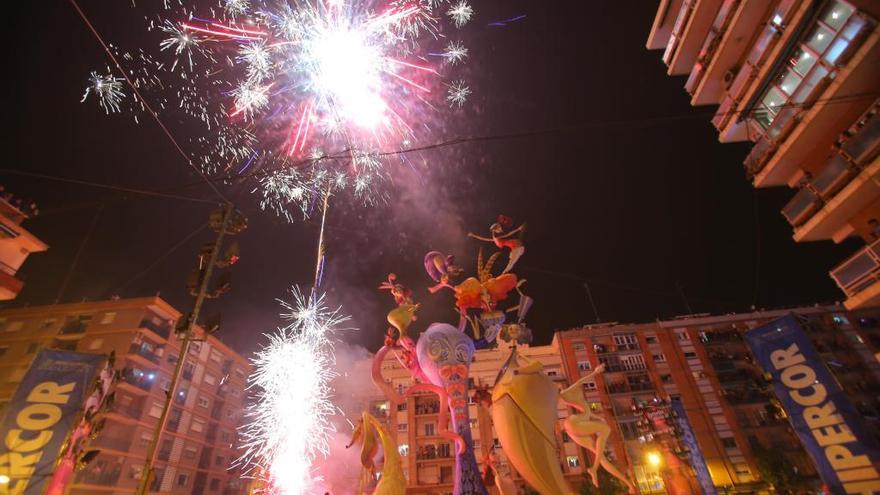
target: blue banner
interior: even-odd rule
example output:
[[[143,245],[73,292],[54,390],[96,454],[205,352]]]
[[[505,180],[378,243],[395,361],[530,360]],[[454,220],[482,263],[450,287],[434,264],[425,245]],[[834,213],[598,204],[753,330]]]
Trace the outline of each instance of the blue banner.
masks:
[[[106,358],[102,355],[50,350],[43,350],[36,356],[9,404],[0,430],[3,440],[0,444],[0,473],[9,477],[8,483],[0,485],[0,495],[40,495],[51,478],[61,448],[79,415],[83,402],[93,383],[97,371]]]
[[[693,469],[703,495],[717,495],[717,491],[713,482],[704,457],[697,441],[683,405],[679,398],[671,398],[671,409],[675,413],[677,424],[681,431],[680,440],[689,449],[689,463]]]
[[[849,400],[799,324],[793,314],[746,332],[746,340],[759,365],[772,376],[774,392],[788,414],[790,423],[811,457],[822,479],[834,495],[854,494],[869,494],[880,492],[880,476],[874,466],[880,461],[880,452],[873,437],[866,432],[860,415]]]

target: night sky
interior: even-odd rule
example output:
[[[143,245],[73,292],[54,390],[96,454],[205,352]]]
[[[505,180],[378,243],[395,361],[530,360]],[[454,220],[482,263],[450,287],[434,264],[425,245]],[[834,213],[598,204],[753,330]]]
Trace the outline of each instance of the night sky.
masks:
[[[416,329],[432,321],[456,321],[450,292],[429,296],[421,258],[430,248],[453,253],[470,273],[480,243],[464,238],[467,231],[483,234],[499,212],[528,223],[526,252],[516,269],[536,303],[528,320],[540,343],[550,341],[553,331],[596,321],[583,285],[588,282],[601,321],[639,322],[689,313],[740,311],[843,299],[826,272],[856,249],[854,244],[795,244],[780,210],[793,192],[785,189],[753,190],[742,167],[747,144],[720,144],[709,119],[714,107],[691,108],[682,77],[668,77],[660,55],[644,47],[658,3],[632,0],[615,2],[491,0],[473,2],[478,15],[464,32],[471,54],[468,76],[475,93],[465,108],[436,129],[436,141],[469,136],[509,136],[443,148],[418,155],[424,166],[396,170],[387,202],[367,209],[345,197],[334,198],[328,219],[328,261],[324,286],[332,304],[342,304],[358,328],[341,335],[344,340],[376,349],[385,330],[384,313],[394,305],[389,295],[375,289],[390,271],[396,271],[424,305]],[[173,193],[212,201],[212,193],[184,162],[154,122],[120,114],[108,116],[92,101],[79,103],[89,72],[107,66],[106,56],[68,2],[24,2],[13,26],[15,45],[7,44],[6,158],[0,180],[8,190],[36,201],[43,212],[24,226],[51,246],[48,252],[31,256],[18,274],[27,282],[20,296],[6,306],[50,304],[57,299],[65,277],[71,276],[61,302],[158,294],[183,311],[193,303],[183,285],[200,246],[212,239],[207,228],[169,251],[202,225],[213,205],[144,196],[20,175],[11,170]],[[288,222],[260,210],[250,181],[218,185],[250,217],[250,228],[239,237],[243,258],[233,269],[233,292],[207,305],[207,313],[223,310],[220,337],[242,352],[252,351],[278,322],[276,300],[293,284],[310,286],[318,231],[316,220]],[[130,47],[139,44],[144,12],[117,0],[83,0],[82,7],[107,39]],[[522,14],[527,18],[499,29],[487,23]],[[168,123],[186,148],[187,126]]]

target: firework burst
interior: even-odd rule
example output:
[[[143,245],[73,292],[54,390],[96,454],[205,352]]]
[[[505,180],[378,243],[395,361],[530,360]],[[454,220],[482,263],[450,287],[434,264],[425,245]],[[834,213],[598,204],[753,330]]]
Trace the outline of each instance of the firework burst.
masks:
[[[253,360],[254,371],[249,378],[249,388],[255,399],[246,411],[247,424],[241,429],[245,454],[238,462],[249,468],[251,474],[258,476],[271,488],[270,492],[282,495],[305,495],[315,482],[311,466],[317,455],[327,455],[329,435],[334,431],[329,419],[337,412],[331,401],[330,381],[336,376],[331,336],[349,318],[326,306],[323,297],[307,297],[294,287],[292,303],[280,301],[284,309],[281,316],[290,323],[267,336],[270,342],[258,352]]]
[[[155,33],[158,50],[154,57],[141,50],[133,54],[112,48],[138,89],[158,112],[182,111],[204,124],[204,133],[190,139],[192,158],[208,173],[225,173],[229,179],[245,174],[253,177],[264,208],[294,218],[287,209],[298,209],[306,216],[314,211],[312,198],[321,196],[329,185],[333,194],[345,191],[365,204],[377,203],[385,196],[383,184],[394,164],[412,166],[407,157],[393,154],[407,143],[417,143],[432,136],[438,125],[447,125],[443,99],[453,106],[463,106],[467,95],[459,90],[457,98],[450,101],[448,89],[459,83],[468,51],[460,41],[449,41],[450,30],[465,24],[473,15],[473,8],[464,1],[450,4],[445,0],[299,0],[291,3],[272,0],[219,0],[219,7],[200,14],[182,2],[166,2],[166,12],[147,18],[148,30]],[[105,111],[119,111],[121,88],[115,94],[99,93],[94,80],[87,94],[94,93]]]
[[[122,91],[123,85],[123,79],[112,76],[108,68],[108,74],[100,74],[95,71],[92,71],[89,78],[89,83],[80,101],[84,103],[91,93],[98,101],[99,106],[107,113],[116,112],[120,112],[120,105],[126,94]]]

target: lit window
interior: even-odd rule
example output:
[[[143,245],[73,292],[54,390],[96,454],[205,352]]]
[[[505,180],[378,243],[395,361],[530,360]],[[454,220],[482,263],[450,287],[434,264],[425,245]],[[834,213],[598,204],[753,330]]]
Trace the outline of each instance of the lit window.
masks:
[[[105,312],[100,322],[100,324],[104,325],[105,324],[110,324],[114,321],[116,316],[116,312]]]
[[[578,456],[567,456],[566,460],[569,467],[572,468],[576,468],[580,466],[580,460]]]
[[[656,353],[652,354],[652,357],[655,362],[665,362],[666,360],[665,354],[661,353]]]
[[[209,400],[208,398],[203,396],[199,396],[198,399],[198,404],[200,407],[207,408],[209,405]]]
[[[574,341],[572,345],[574,350],[577,351],[582,351],[586,348],[583,342],[578,341]]]
[[[405,432],[408,431],[408,424],[406,423],[401,423],[397,424],[397,431],[401,432]]]
[[[408,444],[403,443],[405,444],[400,444],[398,447],[398,451],[401,456],[405,457],[407,456],[409,452],[409,448]]]
[[[579,360],[578,365],[579,370],[583,371],[587,371],[591,369],[591,365],[589,361],[580,361]]]

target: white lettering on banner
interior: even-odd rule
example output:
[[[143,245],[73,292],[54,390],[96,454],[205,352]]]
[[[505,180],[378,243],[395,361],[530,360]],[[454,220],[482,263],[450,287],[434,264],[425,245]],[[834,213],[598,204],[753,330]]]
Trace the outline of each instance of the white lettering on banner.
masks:
[[[50,441],[54,434],[51,429],[62,418],[62,410],[57,404],[67,404],[75,387],[75,382],[62,385],[50,381],[38,384],[28,395],[26,401],[30,404],[20,410],[16,416],[16,428],[9,430],[3,440],[5,448],[10,452],[0,455],[0,472],[11,478],[7,484],[0,484],[0,495],[21,495],[27,487],[43,454],[42,448]]]
[[[770,359],[776,369],[781,371],[780,380],[789,390],[789,394],[794,402],[805,407],[802,413],[804,420],[818,444],[824,448],[824,454],[847,493],[855,495],[871,495],[880,490],[880,476],[866,455],[854,455],[846,444],[858,444],[858,440],[840,415],[836,413],[836,405],[828,397],[827,388],[822,384],[817,382],[815,370],[806,361],[796,343],[785,349],[781,349],[771,353]]]

